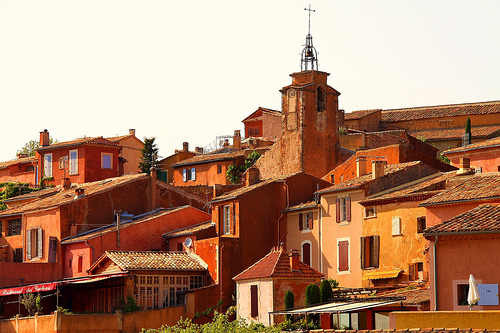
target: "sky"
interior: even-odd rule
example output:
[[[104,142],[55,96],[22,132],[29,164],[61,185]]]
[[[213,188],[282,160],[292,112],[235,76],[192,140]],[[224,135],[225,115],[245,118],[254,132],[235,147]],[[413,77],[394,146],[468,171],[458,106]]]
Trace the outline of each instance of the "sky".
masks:
[[[196,146],[205,147],[221,135],[232,135],[235,129],[243,129],[242,121],[260,106],[281,111],[280,89],[292,83],[289,74],[300,71],[300,56],[308,30],[308,6],[315,10],[311,15],[311,32],[319,61],[319,70],[330,73],[328,84],[340,92],[339,107],[347,112],[380,108],[385,109],[500,100],[500,1],[426,0],[335,0],[323,1],[273,0],[163,1],[95,0],[78,1],[62,0],[0,0],[0,106],[2,135],[0,149],[0,161],[11,160],[26,142],[39,139],[39,132],[47,129],[55,140],[66,141],[80,137],[125,135],[133,127],[138,138],[155,137],[161,156],[169,156],[187,140],[192,151]]]

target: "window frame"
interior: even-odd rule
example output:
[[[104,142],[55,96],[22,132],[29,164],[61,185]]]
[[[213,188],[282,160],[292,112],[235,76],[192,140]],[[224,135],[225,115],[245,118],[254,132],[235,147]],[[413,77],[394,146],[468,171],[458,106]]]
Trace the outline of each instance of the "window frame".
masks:
[[[22,234],[22,218],[15,218],[17,219],[13,219],[7,220],[7,237],[14,236],[18,236]],[[11,225],[11,223],[16,223],[16,225]]]
[[[69,171],[69,175],[76,175],[79,173],[78,169],[78,149],[72,149],[74,150],[69,150],[68,157],[69,161],[68,163]],[[73,160],[72,156],[72,153],[76,153],[76,156]],[[73,162],[74,160],[74,164]]]
[[[350,274],[351,263],[350,262],[350,237],[347,237],[343,238],[338,238],[337,241],[337,274],[341,275],[344,274]],[[346,269],[342,269],[345,267],[340,267],[340,253],[341,255],[340,247],[340,243],[345,244],[345,242],[347,242],[347,246],[346,259],[347,265]]]
[[[361,244],[360,248],[361,256],[361,269],[365,270],[370,269],[375,269],[380,267],[380,235],[372,235],[368,236],[361,237]]]
[[[350,223],[352,218],[351,209],[352,201],[350,196],[345,196],[343,197],[337,197],[336,202],[336,222],[338,223],[345,224]]]
[[[53,177],[53,154],[51,153],[45,153],[43,158],[44,166],[43,164],[44,175],[42,176],[47,177]]]
[[[26,236],[26,256],[28,260],[37,259],[41,259],[43,256],[43,231],[41,227],[33,227],[27,231]]]
[[[232,234],[231,229],[231,205],[226,205],[222,206],[223,228],[223,235],[228,235]]]
[[[426,228],[426,216],[420,216],[416,218],[417,220],[417,233],[423,233]]]
[[[377,216],[376,211],[376,207],[374,206],[368,206],[370,207],[365,207],[364,211],[365,215],[365,219],[374,218],[378,217]],[[368,213],[369,211],[373,211],[373,213],[369,215]]]
[[[250,316],[253,318],[257,318],[259,315],[259,309],[258,298],[259,300],[258,293],[258,285],[250,285]]]
[[[111,153],[101,152],[101,169],[108,170],[113,170],[113,154]],[[109,157],[109,162],[110,166],[109,168],[105,167],[105,162],[104,158],[106,157]]]
[[[394,236],[402,236],[402,218],[399,216],[393,216],[391,222],[391,235]],[[398,229],[395,229],[395,225],[396,227]]]

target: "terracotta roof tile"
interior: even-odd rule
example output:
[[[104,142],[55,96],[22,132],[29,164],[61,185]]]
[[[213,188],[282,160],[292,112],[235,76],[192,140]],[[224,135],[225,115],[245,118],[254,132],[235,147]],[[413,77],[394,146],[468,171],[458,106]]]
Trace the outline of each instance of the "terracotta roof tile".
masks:
[[[120,146],[106,139],[101,136],[97,137],[88,137],[78,138],[70,141],[58,142],[51,144],[47,146],[39,147],[36,151],[43,151],[62,147],[71,146],[81,145],[85,144],[102,145],[110,146],[114,147],[119,148]]]
[[[84,194],[87,196],[93,195],[125,184],[131,182],[141,179],[145,179],[149,177],[147,174],[135,174],[133,175],[129,175],[92,182],[80,184],[76,187],[73,187],[67,190],[59,189],[58,193],[52,195],[48,197],[43,198],[15,207],[0,212],[0,216],[9,216],[42,209],[53,208],[75,201],[75,189],[80,188],[85,190]]]
[[[428,140],[461,139],[464,132],[464,128],[446,128],[444,129],[434,129],[414,131],[409,131],[409,134],[415,137],[422,137]],[[471,133],[473,138],[483,138],[491,135],[499,131],[500,131],[500,125],[492,125],[488,126],[475,126],[471,128]]]
[[[442,153],[443,155],[469,151],[496,147],[500,147],[500,137],[495,138],[483,141],[468,145],[464,147],[460,147],[452,149],[447,150]],[[500,125],[499,128],[500,130]]]
[[[500,101],[493,101],[489,102],[469,103],[460,104],[446,105],[394,109],[382,110],[382,122],[386,122],[390,123],[394,122],[415,120],[424,119],[428,119],[448,117],[473,115],[494,114],[500,113]]]
[[[458,179],[464,179],[459,184],[443,191],[440,193],[421,203],[421,206],[431,206],[445,204],[450,204],[462,202],[467,202],[482,201],[492,199],[500,199],[500,173],[496,172],[489,173],[468,175],[455,178]]]
[[[394,297],[398,297],[403,296],[407,298],[402,302],[405,305],[415,305],[430,302],[430,291],[428,287],[423,288],[409,289],[405,287],[400,289],[386,291],[382,292],[378,292],[375,296]]]
[[[152,252],[146,251],[142,252],[136,251],[106,251],[103,256],[106,256],[124,270],[205,270],[205,268],[195,259],[190,256],[185,252]]]
[[[0,169],[9,167],[9,166],[13,165],[29,163],[36,162],[37,160],[37,158],[33,156],[33,157],[18,158],[18,159],[8,161],[0,162]]]
[[[163,234],[164,239],[165,238],[169,238],[181,236],[186,235],[190,235],[198,233],[198,232],[206,230],[210,228],[215,228],[215,224],[211,221],[207,221],[202,223],[192,226],[176,230]]]
[[[371,109],[369,110],[361,110],[355,111],[348,113],[345,114],[345,120],[351,120],[360,119],[374,113],[382,111],[382,109]]]
[[[198,155],[178,162],[172,164],[171,166],[175,168],[176,167],[187,165],[191,165],[203,163],[207,163],[215,161],[224,160],[231,160],[235,158],[242,157],[244,156],[244,150],[236,150],[238,151],[219,153],[214,153]]]
[[[256,263],[245,270],[232,279],[236,281],[242,280],[275,277],[300,278],[320,278],[325,276],[311,267],[300,261],[299,262],[299,271],[292,271],[290,267],[290,261],[289,254],[282,250],[274,250]]]
[[[5,203],[21,200],[33,198],[41,198],[49,196],[56,193],[61,190],[61,186],[56,186],[58,187],[54,187],[43,189],[44,190],[35,191],[25,194],[16,196],[8,199],[4,200]]]
[[[439,224],[424,230],[424,236],[427,234],[455,233],[478,232],[478,233],[495,231],[500,232],[500,205],[483,204],[473,209],[458,215],[450,219]]]
[[[307,202],[301,203],[287,208],[282,212],[288,212],[300,210],[310,209],[318,207],[318,202],[317,204],[316,200],[312,200]]]
[[[107,137],[106,139],[112,142],[115,142],[116,143],[125,138],[130,137],[135,135],[129,134],[126,135],[117,136],[111,137]]]

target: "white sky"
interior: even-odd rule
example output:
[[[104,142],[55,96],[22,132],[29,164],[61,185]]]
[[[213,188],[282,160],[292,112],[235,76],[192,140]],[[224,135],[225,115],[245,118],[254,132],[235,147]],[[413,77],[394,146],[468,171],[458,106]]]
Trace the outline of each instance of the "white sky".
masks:
[[[313,10],[311,28],[314,44],[319,53],[319,69],[331,73],[328,84],[340,91],[339,106],[348,112],[364,109],[405,107],[500,100],[500,1],[424,0],[378,0],[280,1],[260,0],[176,1],[34,0],[16,1],[0,0],[0,104],[2,135],[0,150],[0,161],[13,159],[17,150],[30,140],[38,140],[40,130],[48,129],[52,137],[64,141],[84,136],[110,136],[127,134],[129,128],[135,128],[138,138],[156,136],[161,156],[168,156],[186,140],[191,147],[208,145],[218,135],[232,134],[234,129],[244,129],[241,121],[260,106],[281,109],[279,89],[291,83],[290,73],[300,71],[300,55],[307,33],[308,13],[303,9],[311,3]]]

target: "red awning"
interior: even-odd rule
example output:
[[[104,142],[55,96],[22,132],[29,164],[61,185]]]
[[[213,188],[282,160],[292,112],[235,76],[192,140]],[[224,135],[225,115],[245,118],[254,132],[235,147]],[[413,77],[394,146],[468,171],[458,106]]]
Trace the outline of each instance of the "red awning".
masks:
[[[58,284],[56,281],[52,283],[36,284],[36,285],[17,287],[4,289],[0,289],[0,296],[14,295],[26,293],[30,293],[48,291],[56,289],[56,288]]]

